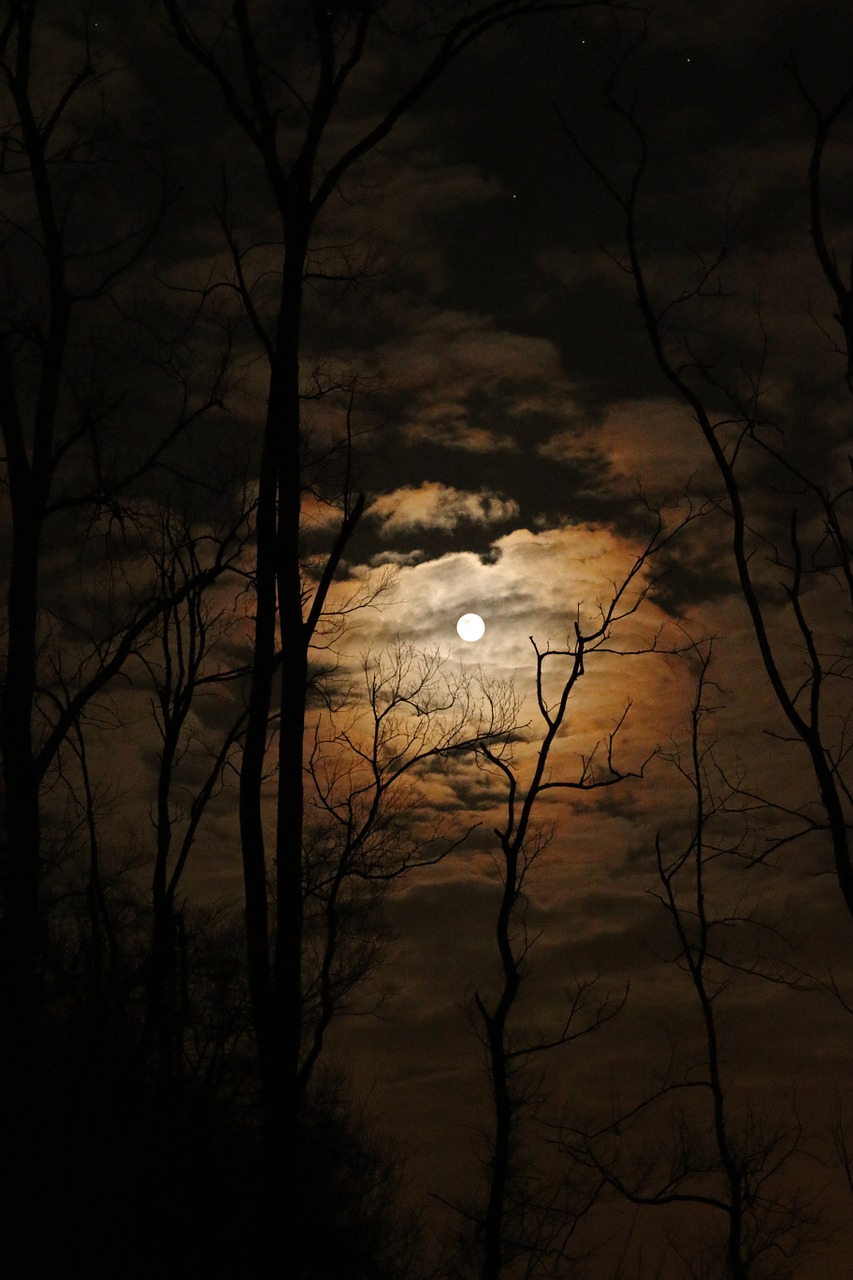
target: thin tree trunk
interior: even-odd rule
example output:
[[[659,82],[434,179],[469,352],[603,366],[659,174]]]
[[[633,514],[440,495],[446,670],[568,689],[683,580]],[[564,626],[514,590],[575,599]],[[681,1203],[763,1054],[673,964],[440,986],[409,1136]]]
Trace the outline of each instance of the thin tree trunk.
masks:
[[[301,1053],[303,1004],[303,836],[304,818],[303,759],[307,690],[307,630],[303,616],[300,532],[302,494],[299,365],[299,349],[304,265],[307,252],[308,226],[292,231],[288,239],[283,284],[283,306],[279,317],[278,348],[283,399],[279,444],[279,500],[277,542],[278,611],[282,657],[281,668],[275,884],[277,909],[274,954],[274,984],[280,1055],[280,1105],[284,1139],[294,1138],[299,1108],[299,1070]]]
[[[507,1023],[519,991],[521,976],[510,934],[511,922],[520,891],[518,880],[518,852],[512,845],[504,843],[505,877],[500,908],[496,924],[496,938],[503,974],[503,987],[494,1014],[490,1015],[478,999],[478,1005],[486,1026],[489,1063],[494,1109],[489,1193],[483,1225],[483,1255],[482,1280],[500,1280],[504,1263],[504,1243],[507,1193],[510,1177],[511,1144],[517,1115],[510,1095]]]

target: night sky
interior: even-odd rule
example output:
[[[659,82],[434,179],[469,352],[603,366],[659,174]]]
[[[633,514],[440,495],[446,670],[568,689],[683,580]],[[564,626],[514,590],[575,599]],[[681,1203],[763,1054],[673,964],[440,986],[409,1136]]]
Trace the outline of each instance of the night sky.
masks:
[[[819,818],[816,789],[802,745],[791,742],[768,685],[734,571],[723,486],[695,421],[657,369],[625,265],[625,218],[573,138],[621,193],[632,180],[637,140],[603,96],[608,84],[642,124],[649,150],[636,213],[648,284],[660,306],[692,287],[702,263],[727,250],[705,293],[673,311],[666,322],[673,347],[714,373],[708,401],[717,417],[735,416],[725,388],[762,384],[758,413],[774,446],[834,493],[849,484],[850,400],[832,297],[811,246],[807,178],[815,123],[790,67],[825,108],[848,89],[853,42],[848,5],[837,0],[688,5],[662,0],[643,23],[641,13],[542,16],[494,31],[459,59],[378,150],[356,166],[322,215],[315,260],[356,280],[308,285],[302,371],[339,389],[305,404],[318,495],[340,494],[342,457],[329,451],[352,395],[353,484],[368,500],[332,591],[336,608],[366,601],[328,638],[355,717],[364,706],[361,660],[398,642],[438,650],[448,678],[512,682],[521,706],[513,758],[523,790],[543,732],[535,701],[535,647],[564,648],[576,620],[588,627],[649,540],[659,511],[667,528],[692,517],[628,589],[639,608],[614,627],[608,653],[590,655],[548,764],[549,780],[572,779],[629,708],[613,748],[619,768],[642,775],[587,794],[555,789],[541,795],[535,817],[551,836],[526,882],[527,974],[515,1015],[517,1036],[546,1039],[560,1026],[568,990],[598,974],[602,999],[629,996],[621,1013],[598,1031],[537,1060],[545,1102],[524,1136],[546,1171],[560,1168],[553,1124],[596,1127],[616,1099],[629,1108],[671,1072],[688,1079],[699,1063],[699,1015],[660,894],[654,846],[675,852],[691,829],[690,716],[701,652],[714,640],[701,728],[713,785],[740,784],[710,822],[708,839],[725,851],[708,864],[706,894],[719,916],[754,915],[762,925],[720,927],[730,983],[717,998],[724,1072],[739,1114],[803,1126],[803,1148],[780,1173],[782,1186],[829,1187],[820,1214],[833,1239],[804,1253],[794,1277],[840,1274],[851,1247],[851,1202],[832,1150],[832,1116],[850,1112],[853,1021],[827,984],[853,1003],[853,927],[836,886],[827,834],[815,829],[755,863],[774,840]],[[407,1157],[411,1196],[466,1199],[478,1190],[480,1116],[487,1094],[482,1048],[471,1028],[471,998],[495,982],[494,924],[504,784],[469,753],[419,770],[411,803],[413,829],[469,838],[443,860],[402,880],[387,899],[387,957],[334,1029],[328,1051],[351,1070],[379,1123]],[[103,223],[128,230],[164,171],[172,193],[162,224],[121,297],[128,311],[145,305],[145,279],[157,275],[189,327],[180,358],[200,384],[235,309],[224,289],[199,324],[177,291],[226,279],[229,253],[213,209],[225,207],[264,309],[264,272],[275,270],[275,224],[254,158],[207,82],[151,14],[96,3],[92,29],[106,97],[129,152],[79,212],[81,240]],[[156,742],[142,665],[113,690],[88,732],[110,856],[146,862]],[[757,449],[744,451],[740,472],[766,614],[792,680],[804,662],[787,604],[790,510],[800,502],[804,545],[820,545],[820,517]],[[604,1250],[578,1271],[586,1278],[686,1275],[664,1237],[691,1242],[706,1229],[701,1216],[612,1205],[584,1229]],[[252,487],[264,368],[248,325],[234,323],[225,413],[184,447],[216,476]],[[188,893],[198,903],[240,904],[240,872],[233,777],[213,801],[187,868]],[[387,36],[372,45],[324,145],[339,152],[412,69]],[[838,121],[825,157],[826,228],[843,264],[853,237],[853,115]],[[849,603],[815,574],[803,589],[824,649],[849,664]],[[138,364],[127,449],[172,402],[152,349]],[[190,786],[236,695],[225,687],[199,709],[184,776]],[[234,655],[246,654],[245,581],[231,575],[215,588]],[[336,509],[306,495],[305,554],[327,547]],[[831,732],[843,753],[851,708],[849,677],[828,690]],[[56,600],[77,592],[61,527],[49,547]],[[54,68],[79,51],[79,27],[56,15],[48,38]],[[223,518],[224,498],[184,495],[197,527]],[[456,635],[457,618],[471,611],[485,619],[484,639],[467,644]],[[130,357],[122,348],[109,368],[87,373],[103,392]],[[87,582],[92,609],[117,593]],[[665,1108],[642,1142],[663,1143]],[[80,641],[55,625],[53,638],[70,653]],[[318,703],[309,727],[328,727]]]

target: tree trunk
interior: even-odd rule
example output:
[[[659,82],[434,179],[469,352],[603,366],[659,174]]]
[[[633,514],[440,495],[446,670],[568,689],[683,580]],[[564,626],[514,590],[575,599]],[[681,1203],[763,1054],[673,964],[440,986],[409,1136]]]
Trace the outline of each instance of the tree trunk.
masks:
[[[40,779],[32,741],[32,712],[35,696],[38,564],[41,521],[36,502],[29,499],[33,485],[27,483],[24,491],[12,485],[13,533],[8,608],[8,650],[0,728],[5,792],[6,826],[4,857],[2,960],[3,1057],[15,1059],[22,1072],[17,1083],[26,1082],[37,1011],[38,917],[41,836],[39,806]]]

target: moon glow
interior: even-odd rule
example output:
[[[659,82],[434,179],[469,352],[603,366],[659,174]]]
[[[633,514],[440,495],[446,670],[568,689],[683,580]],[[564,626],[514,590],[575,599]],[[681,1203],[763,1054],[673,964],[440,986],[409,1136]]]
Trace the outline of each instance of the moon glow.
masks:
[[[485,625],[483,620],[477,613],[468,613],[459,618],[456,629],[460,637],[467,642],[474,642],[479,640],[485,632]]]

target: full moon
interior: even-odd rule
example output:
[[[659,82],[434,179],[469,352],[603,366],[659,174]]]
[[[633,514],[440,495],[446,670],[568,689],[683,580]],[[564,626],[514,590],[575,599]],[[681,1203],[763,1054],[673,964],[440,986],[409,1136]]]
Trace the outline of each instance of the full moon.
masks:
[[[485,631],[485,625],[483,620],[477,613],[469,613],[461,616],[457,623],[457,632],[462,639],[468,642],[473,642],[479,640],[483,635]]]

